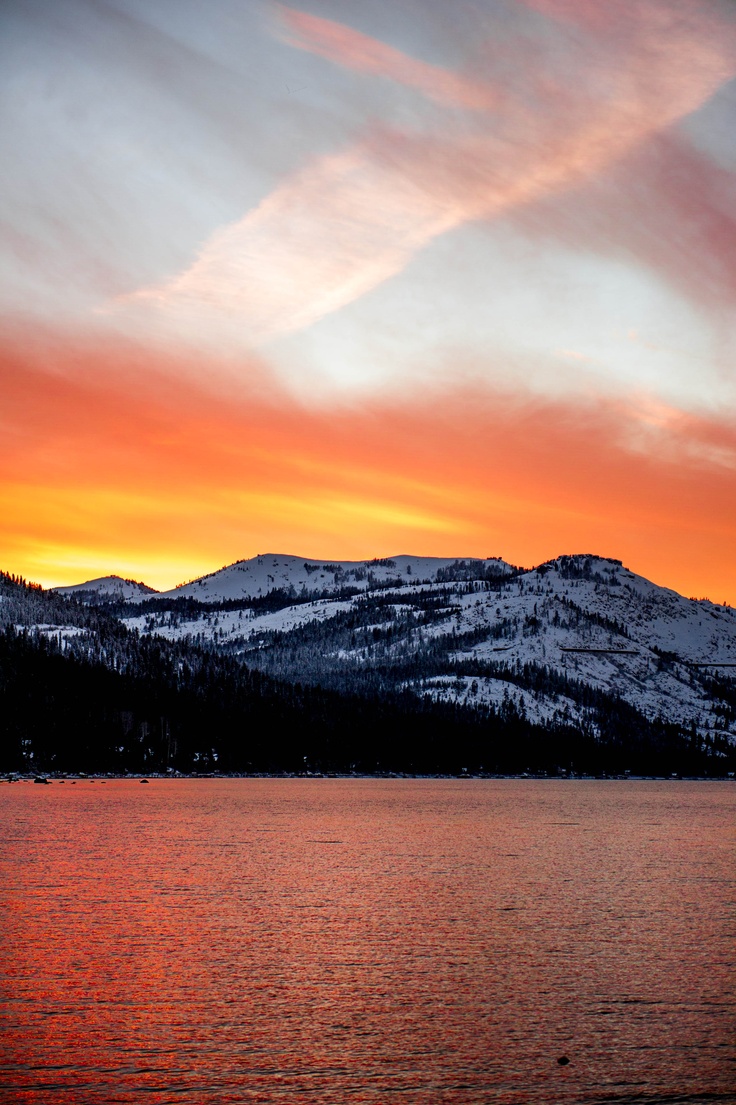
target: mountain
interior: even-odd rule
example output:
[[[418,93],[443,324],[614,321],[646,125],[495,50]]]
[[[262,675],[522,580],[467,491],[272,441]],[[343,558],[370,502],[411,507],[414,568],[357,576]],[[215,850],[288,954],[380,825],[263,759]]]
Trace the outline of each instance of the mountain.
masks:
[[[498,707],[509,701],[531,719],[544,725],[560,720],[596,724],[589,690],[621,699],[648,717],[705,731],[730,732],[714,701],[714,684],[736,671],[736,612],[729,607],[684,597],[632,573],[618,561],[590,555],[564,556],[527,571],[496,561],[416,561],[404,556],[372,566],[312,565],[306,582],[302,560],[275,556],[235,565],[175,593],[182,598],[202,595],[201,605],[188,607],[161,595],[141,613],[129,612],[124,623],[138,632],[209,645],[271,675],[345,690],[360,687],[393,686],[437,700]]]
[[[55,592],[59,594],[77,598],[81,601],[91,602],[112,600],[139,601],[158,593],[152,588],[140,582],[129,579],[124,579],[116,575],[99,577],[78,585],[64,586],[56,588]]]
[[[364,562],[324,562],[270,553],[232,565],[168,592],[122,591],[82,584],[67,598],[44,592],[45,602],[68,603],[77,613],[67,626],[36,609],[22,621],[36,638],[52,639],[68,656],[96,650],[110,667],[112,653],[94,642],[100,631],[89,625],[80,635],[80,619],[104,618],[138,648],[155,641],[160,649],[184,650],[268,681],[275,698],[293,693],[326,695],[317,712],[343,718],[346,701],[391,711],[410,729],[420,724],[468,724],[478,737],[476,765],[510,763],[498,750],[501,731],[527,735],[517,749],[535,747],[536,763],[617,763],[619,767],[685,761],[670,756],[673,749],[721,768],[734,757],[736,738],[736,614],[730,607],[684,597],[631,572],[619,561],[588,554],[562,556],[529,570],[497,560],[400,557]],[[415,737],[414,763],[421,758],[421,738]],[[342,760],[352,761],[348,735]]]
[[[278,592],[301,597],[363,592],[390,585],[401,586],[407,582],[431,583],[442,579],[448,571],[457,574],[459,565],[464,565],[472,578],[498,578],[515,572],[514,568],[499,559],[461,561],[446,558],[402,556],[364,561],[336,561],[327,563],[284,554],[263,554],[248,560],[242,560],[165,592],[154,592],[143,584],[113,576],[92,580],[75,586],[55,588],[57,593],[78,596],[82,601],[95,602],[122,599],[139,603],[154,594],[163,599],[194,599],[200,602],[226,602],[259,597]]]
[[[132,631],[104,608],[52,593],[0,572],[0,771],[154,772],[158,771],[213,772],[260,772],[399,769],[458,773],[462,762],[478,764],[482,734],[484,753],[488,748],[487,718],[442,706],[421,706],[400,696],[351,695],[275,680],[230,658],[186,642],[171,642]],[[504,749],[519,746],[514,737],[533,737],[533,727],[498,721],[495,734],[499,739],[499,763],[506,765]]]

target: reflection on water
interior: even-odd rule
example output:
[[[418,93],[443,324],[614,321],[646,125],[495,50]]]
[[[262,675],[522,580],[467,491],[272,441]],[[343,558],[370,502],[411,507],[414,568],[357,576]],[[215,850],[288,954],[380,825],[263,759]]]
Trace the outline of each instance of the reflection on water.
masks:
[[[732,878],[733,784],[709,782],[213,779],[97,782],[38,787],[21,783],[1,786],[3,938],[0,954],[6,1011],[0,1091],[2,1101],[40,1105],[133,1102],[411,1103],[415,1105],[592,1102],[735,1102]]]

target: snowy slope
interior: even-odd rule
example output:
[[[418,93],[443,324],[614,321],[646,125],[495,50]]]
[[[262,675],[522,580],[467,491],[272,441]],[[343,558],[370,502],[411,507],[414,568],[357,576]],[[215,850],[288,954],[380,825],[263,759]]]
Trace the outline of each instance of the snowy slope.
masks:
[[[499,559],[459,561],[453,558],[414,557],[405,555],[370,561],[322,561],[281,554],[267,554],[241,561],[162,594],[167,597],[193,598],[203,602],[234,600],[264,595],[277,590],[293,590],[298,594],[322,594],[346,589],[364,591],[376,586],[436,581],[439,575],[459,563],[467,563],[472,574],[484,571],[500,575],[513,572],[512,568]]]
[[[344,591],[365,591],[377,586],[408,584],[415,582],[436,582],[445,573],[466,573],[472,578],[510,574],[516,570],[499,558],[459,560],[455,558],[418,557],[405,555],[366,561],[323,561],[282,554],[265,554],[253,558],[239,561],[165,592],[157,592],[143,584],[113,576],[97,579],[71,586],[55,588],[56,593],[83,595],[86,601],[105,601],[110,599],[141,602],[153,596],[160,598],[188,598],[207,603],[255,598],[276,591],[293,591],[298,595],[322,595]]]
[[[402,678],[401,685],[436,698],[497,705],[509,701],[540,722],[593,719],[584,694],[565,691],[566,684],[583,685],[624,700],[647,716],[698,728],[736,731],[736,721],[715,701],[709,679],[735,675],[736,649],[736,613],[731,608],[685,598],[630,572],[617,561],[591,556],[562,557],[534,569],[518,573],[501,562],[468,562],[461,572],[456,561],[396,557],[393,565],[313,565],[299,558],[272,556],[234,566],[187,588],[187,593],[228,599],[291,586],[303,601],[261,613],[257,609],[215,610],[185,619],[174,611],[126,619],[129,627],[175,639],[199,640],[240,655],[247,663],[282,676],[348,686],[373,668],[401,670],[409,660],[420,669],[415,679]],[[304,600],[314,591],[335,593],[335,599]],[[502,567],[496,579],[484,578],[489,565]],[[533,672],[552,673],[542,689]],[[360,587],[360,594],[344,597],[345,586]]]
[[[76,597],[89,602],[104,600],[140,601],[158,594],[155,590],[140,582],[113,575],[105,577],[101,577],[76,585],[58,587],[53,589],[58,594]]]
[[[639,647],[674,653],[681,659],[696,662],[736,661],[736,610],[704,600],[689,599],[632,573],[615,561],[597,557],[565,557],[514,576],[512,568],[498,561],[475,561],[479,572],[489,564],[506,568],[505,582],[491,591],[464,593],[468,583],[454,580],[435,582],[438,570],[463,562],[425,558],[397,557],[394,562],[400,570],[369,568],[370,579],[360,576],[362,564],[336,563],[302,577],[303,559],[279,556],[240,563],[170,592],[153,593],[157,599],[188,597],[210,603],[245,600],[293,585],[300,600],[304,592],[335,593],[336,599],[322,598],[258,616],[247,610],[217,612],[189,620],[172,619],[166,615],[153,620],[162,634],[176,639],[198,630],[206,637],[216,621],[221,636],[248,638],[266,630],[288,631],[313,619],[323,620],[349,609],[354,599],[337,599],[343,587],[361,591],[357,599],[376,590],[387,596],[394,581],[403,585],[396,595],[401,600],[438,591],[452,593],[452,613],[425,631],[430,635],[488,630],[488,643],[475,646],[473,652],[482,656],[508,648],[512,658],[539,656],[543,646],[582,649]],[[520,623],[531,617],[540,620],[539,639]],[[579,611],[583,619],[575,626],[563,612],[566,604]],[[149,619],[144,614],[125,622],[140,630]],[[511,620],[514,626],[496,640],[499,624]],[[588,565],[587,577],[576,577],[575,566],[580,563]],[[413,575],[405,575],[407,562],[413,569]],[[617,623],[613,630],[602,623]],[[357,566],[358,576],[348,576]],[[616,627],[623,629],[625,636],[616,633]]]

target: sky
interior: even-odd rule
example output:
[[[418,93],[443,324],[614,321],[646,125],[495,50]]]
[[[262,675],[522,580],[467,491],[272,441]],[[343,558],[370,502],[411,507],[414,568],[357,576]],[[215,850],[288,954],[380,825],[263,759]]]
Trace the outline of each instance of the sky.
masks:
[[[50,587],[114,573],[163,589],[257,553],[277,552],[331,560],[397,555],[498,556],[525,567],[575,551],[602,554],[687,595],[736,602],[736,3],[726,0],[310,0],[298,6],[265,0],[3,0],[0,23],[0,567]]]

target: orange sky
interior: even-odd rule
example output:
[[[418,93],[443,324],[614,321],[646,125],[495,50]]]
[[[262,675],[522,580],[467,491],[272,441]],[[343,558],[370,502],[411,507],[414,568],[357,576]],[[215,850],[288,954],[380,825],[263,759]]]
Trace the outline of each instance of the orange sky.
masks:
[[[60,337],[49,346],[17,342],[2,364],[5,410],[13,429],[2,434],[1,468],[7,475],[0,487],[0,545],[6,566],[48,586],[118,571],[163,589],[234,560],[270,550],[321,558],[356,559],[395,554],[500,556],[527,567],[565,551],[595,552],[620,558],[634,570],[684,593],[735,602],[736,471],[724,461],[736,452],[736,435],[725,425],[646,408],[633,412],[610,403],[540,403],[498,394],[459,393],[407,407],[398,403],[325,411],[307,409],[280,395],[278,401],[218,399],[165,373],[172,368],[137,348],[74,343],[60,356]]]
[[[490,0],[463,6],[437,0],[306,0],[298,6],[267,0],[177,5],[158,0],[116,0],[115,4],[6,1],[0,8],[0,210],[0,567],[46,584],[75,583],[113,572],[163,588],[267,550],[333,560],[405,554],[501,557],[527,567],[565,552],[604,554],[686,594],[736,602],[736,9],[730,0]]]

